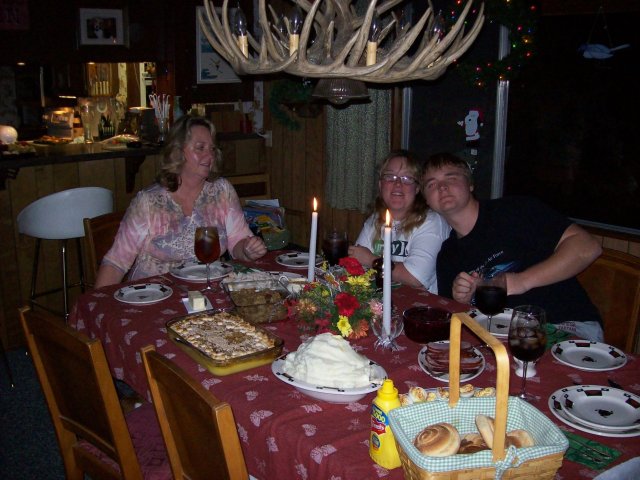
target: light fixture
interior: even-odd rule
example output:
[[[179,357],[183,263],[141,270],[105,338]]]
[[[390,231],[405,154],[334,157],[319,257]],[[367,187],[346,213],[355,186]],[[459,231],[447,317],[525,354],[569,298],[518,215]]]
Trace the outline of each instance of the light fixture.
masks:
[[[356,15],[353,0],[315,0],[311,3],[304,0],[291,0],[296,6],[288,17],[278,15],[270,5],[271,22],[267,17],[266,0],[258,0],[258,21],[262,34],[258,39],[247,30],[248,52],[244,53],[239,44],[237,29],[230,26],[228,0],[224,0],[221,9],[216,9],[211,0],[204,0],[205,9],[198,17],[204,34],[213,47],[232,67],[239,75],[248,74],[262,75],[282,72],[306,78],[333,79],[348,79],[364,82],[388,84],[416,80],[435,80],[443,74],[448,66],[462,56],[475,40],[484,22],[484,4],[474,0],[468,0],[452,26],[444,35],[441,30],[441,18],[436,17],[430,1],[429,7],[415,25],[403,25],[392,9],[405,0],[385,0],[378,5],[377,0],[371,0],[364,16]],[[467,22],[474,3],[481,3],[474,11],[475,20]]]

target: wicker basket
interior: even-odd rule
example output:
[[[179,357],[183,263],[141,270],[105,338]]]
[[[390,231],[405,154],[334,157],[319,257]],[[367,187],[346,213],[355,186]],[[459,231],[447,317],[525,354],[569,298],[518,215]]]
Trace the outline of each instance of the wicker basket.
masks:
[[[449,402],[428,402],[395,409],[390,412],[390,425],[395,437],[405,476],[407,480],[463,479],[473,480],[494,478],[519,479],[553,479],[562,462],[564,453],[568,447],[568,441],[555,424],[536,408],[519,398],[508,396],[509,380],[509,361],[505,346],[465,313],[457,313],[451,318],[449,377],[450,375]],[[469,455],[454,455],[447,457],[429,457],[420,453],[413,444],[414,437],[426,426],[441,422],[448,422],[457,427],[461,434],[476,431],[474,421],[477,414],[491,415],[495,417],[493,449]],[[495,398],[459,398],[461,328],[462,322],[490,346],[496,355],[497,377]],[[505,435],[508,425],[510,429],[524,428],[530,432],[537,444],[532,447],[505,451]]]

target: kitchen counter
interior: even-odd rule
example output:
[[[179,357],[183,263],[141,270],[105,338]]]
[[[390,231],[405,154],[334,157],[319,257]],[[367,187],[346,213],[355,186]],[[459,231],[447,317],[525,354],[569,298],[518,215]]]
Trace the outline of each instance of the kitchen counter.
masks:
[[[120,148],[106,147],[98,142],[92,144],[42,145],[34,145],[36,152],[16,155],[3,153],[0,163],[0,190],[6,189],[6,179],[15,179],[19,172],[20,168],[56,164],[118,158],[124,158],[126,163],[126,192],[132,192],[136,173],[147,155],[154,155],[161,152],[161,146],[152,144],[145,144],[140,148],[118,147]]]

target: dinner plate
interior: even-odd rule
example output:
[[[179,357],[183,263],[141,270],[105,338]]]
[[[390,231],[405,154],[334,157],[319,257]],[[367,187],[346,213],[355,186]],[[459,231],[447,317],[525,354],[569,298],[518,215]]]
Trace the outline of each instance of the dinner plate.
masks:
[[[383,381],[387,376],[386,371],[377,362],[369,361],[373,368],[374,376],[379,381],[373,381],[364,387],[354,388],[345,388],[321,386],[313,385],[300,380],[297,380],[283,371],[286,355],[275,360],[272,364],[272,371],[277,378],[286,383],[292,386],[302,393],[310,397],[332,403],[346,404],[354,402],[362,398],[368,394],[377,391],[381,386]]]
[[[552,355],[559,361],[564,364],[586,371],[604,371],[613,370],[624,366],[627,362],[627,357],[622,351],[615,347],[604,343],[582,340],[568,340],[555,344],[551,349]]]
[[[508,338],[509,329],[512,315],[512,308],[505,308],[502,313],[496,314],[492,318],[490,333],[499,338]],[[486,329],[488,324],[488,316],[482,313],[478,309],[474,309],[468,312],[470,317],[475,319],[478,323]]]
[[[609,387],[589,385],[581,385],[563,388],[561,403],[566,415],[578,422],[591,428],[609,431],[623,431],[635,428],[640,428],[640,397],[626,391]]]
[[[282,254],[276,257],[276,263],[291,268],[298,269],[307,268],[309,261],[309,254],[305,252],[292,252],[288,253]],[[322,263],[323,259],[320,255],[316,255],[316,265]]]
[[[174,277],[184,280],[194,282],[207,282],[206,268],[206,264],[194,261],[186,262],[169,270]],[[223,262],[217,261],[210,264],[210,279],[214,280],[222,278],[230,274],[233,270],[233,266]]]
[[[144,284],[136,284],[123,287],[114,292],[114,298],[119,301],[129,304],[144,305],[156,303],[161,301],[171,296],[174,291],[169,287],[163,284],[149,283]]]
[[[428,375],[437,380],[444,382],[449,382],[449,374],[447,373],[438,374],[431,371],[426,361],[426,357],[428,349],[426,345],[419,351],[418,358],[418,363],[421,369]],[[475,373],[460,374],[460,382],[464,382],[469,381],[479,376],[485,368],[486,362],[482,353],[474,347],[471,348],[475,356],[481,358],[481,365]],[[449,340],[438,342],[436,343],[449,343]]]
[[[567,425],[578,430],[596,435],[609,437],[624,438],[640,436],[640,429],[631,429],[619,432],[606,431],[600,428],[596,429],[583,424],[576,421],[571,418],[562,407],[563,393],[564,388],[556,391],[549,397],[548,404],[549,409],[554,416]]]

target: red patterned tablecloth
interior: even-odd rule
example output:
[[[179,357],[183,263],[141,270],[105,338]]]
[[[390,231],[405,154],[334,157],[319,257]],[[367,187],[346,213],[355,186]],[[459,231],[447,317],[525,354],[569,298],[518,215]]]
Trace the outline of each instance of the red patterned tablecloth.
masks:
[[[83,294],[74,307],[68,322],[75,328],[102,341],[113,374],[147,398],[147,384],[140,352],[141,347],[151,344],[162,354],[174,361],[212,393],[232,405],[249,473],[260,479],[321,479],[344,480],[384,478],[403,479],[402,468],[389,471],[375,464],[368,455],[371,394],[352,404],[333,404],[316,400],[302,394],[273,376],[269,365],[227,376],[216,377],[195,362],[167,337],[165,325],[168,320],[186,314],[179,288],[175,288],[171,297],[159,303],[143,306],[125,304],[114,299],[113,295],[119,286],[112,286]],[[628,363],[623,368],[608,372],[589,372],[577,370],[559,363],[547,352],[537,365],[538,376],[528,379],[528,390],[539,397],[538,408],[555,421],[547,406],[547,397],[557,389],[577,383],[606,385],[609,376],[630,391],[640,393],[636,357],[630,355]],[[426,375],[418,365],[417,358],[421,347],[402,335],[398,338],[399,350],[394,352],[374,349],[374,336],[351,342],[356,350],[382,365],[401,393],[413,386],[429,388],[447,385]],[[401,287],[393,290],[392,299],[399,311],[414,305],[431,305],[454,311],[463,311],[465,306],[419,289]],[[265,326],[285,341],[285,352],[296,350],[305,337],[294,322],[288,320]],[[618,463],[640,454],[640,442],[635,438],[608,438],[577,432],[582,436],[596,440],[622,451]],[[557,478],[592,478],[597,472],[565,459]],[[495,386],[495,365],[491,354],[485,354],[487,364],[484,372],[471,382],[478,387]],[[274,252],[251,265],[265,270],[284,269],[274,262]],[[221,291],[209,297],[216,308],[230,307],[230,299]],[[511,374],[511,391],[517,393],[521,379]],[[154,279],[185,284],[168,275]],[[198,288],[198,284],[186,284],[192,289]],[[476,338],[470,338],[473,343],[481,343]],[[564,428],[570,430],[567,426],[558,422]]]

